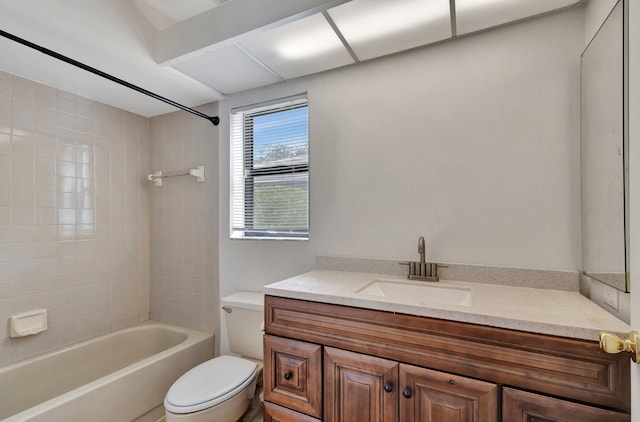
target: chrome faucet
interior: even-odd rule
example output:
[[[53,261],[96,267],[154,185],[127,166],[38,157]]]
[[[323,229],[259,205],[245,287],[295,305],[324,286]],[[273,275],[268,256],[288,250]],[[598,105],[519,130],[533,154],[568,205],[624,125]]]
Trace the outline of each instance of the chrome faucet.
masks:
[[[423,236],[420,236],[418,240],[418,252],[420,256],[420,261],[418,262],[414,261],[400,262],[401,265],[408,265],[409,271],[407,278],[414,280],[430,281],[434,282],[439,281],[438,272],[438,267],[448,267],[437,263],[427,263],[425,257],[425,241]]]

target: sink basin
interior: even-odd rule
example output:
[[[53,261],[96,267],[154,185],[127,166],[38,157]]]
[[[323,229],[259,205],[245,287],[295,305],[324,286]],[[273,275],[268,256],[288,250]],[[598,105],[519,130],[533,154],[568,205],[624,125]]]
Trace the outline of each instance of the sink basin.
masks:
[[[449,304],[463,306],[471,306],[471,293],[470,289],[430,284],[416,283],[385,280],[375,280],[356,292],[358,295],[374,296],[381,300],[390,299],[395,303],[401,302],[411,305],[424,306],[431,303]]]

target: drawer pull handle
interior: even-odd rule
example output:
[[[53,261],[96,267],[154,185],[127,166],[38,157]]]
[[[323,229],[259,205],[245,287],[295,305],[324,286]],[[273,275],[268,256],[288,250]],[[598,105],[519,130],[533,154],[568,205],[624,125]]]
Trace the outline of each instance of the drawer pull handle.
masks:
[[[292,373],[290,372],[285,372],[284,377],[286,381],[291,380],[292,376]]]
[[[386,391],[388,393],[392,391],[392,384],[390,383],[385,383],[383,389],[384,387],[385,393]]]
[[[408,399],[411,398],[412,394],[410,389],[409,388],[405,388],[407,389],[404,389],[403,393],[402,393],[404,397]]]

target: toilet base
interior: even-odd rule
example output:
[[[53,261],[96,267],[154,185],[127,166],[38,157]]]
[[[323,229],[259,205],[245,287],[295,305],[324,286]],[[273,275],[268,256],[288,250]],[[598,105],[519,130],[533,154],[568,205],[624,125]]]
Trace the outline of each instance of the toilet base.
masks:
[[[166,422],[235,422],[247,411],[255,392],[257,376],[252,381],[245,389],[241,390],[238,394],[223,402],[210,408],[196,412],[184,414],[178,414],[167,411],[165,413]]]

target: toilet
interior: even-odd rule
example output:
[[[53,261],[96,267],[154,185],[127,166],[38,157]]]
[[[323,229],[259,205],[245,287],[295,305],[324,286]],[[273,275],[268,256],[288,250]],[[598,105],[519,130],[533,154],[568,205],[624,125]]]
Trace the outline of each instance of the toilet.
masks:
[[[166,422],[202,422],[206,421],[227,422],[236,422],[246,411],[254,395],[258,376],[262,370],[263,348],[262,331],[264,312],[264,296],[262,292],[239,291],[221,299],[227,326],[230,351],[241,356],[223,355],[207,361],[189,370],[173,383],[164,400]]]

